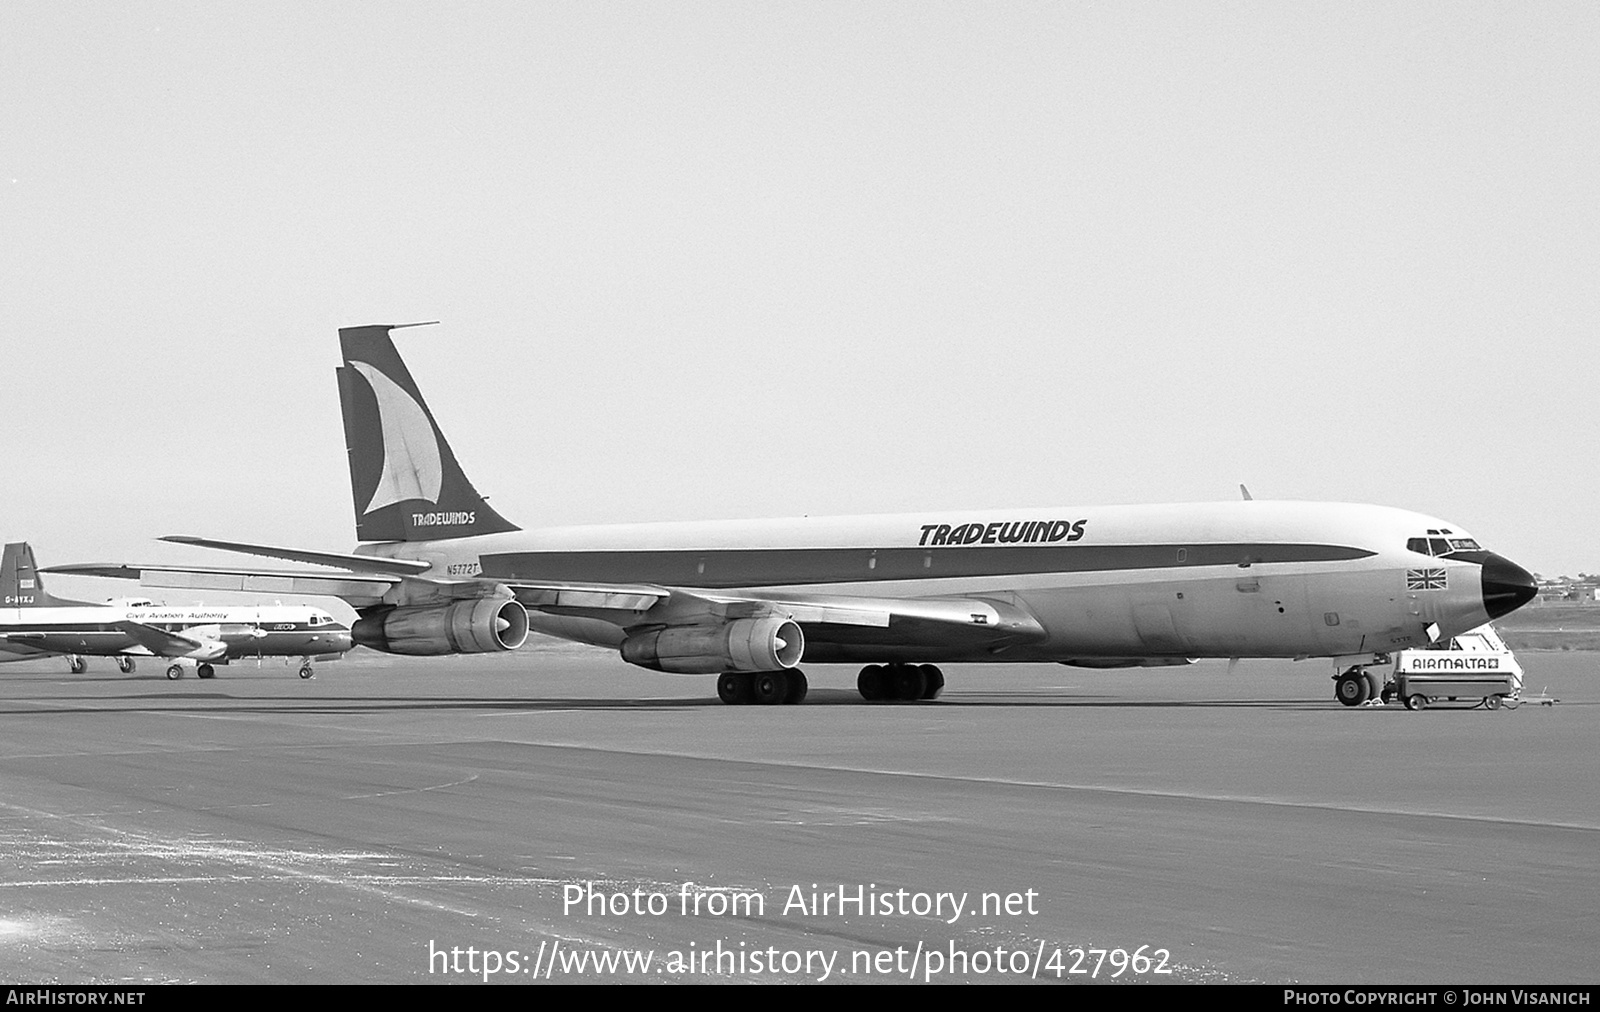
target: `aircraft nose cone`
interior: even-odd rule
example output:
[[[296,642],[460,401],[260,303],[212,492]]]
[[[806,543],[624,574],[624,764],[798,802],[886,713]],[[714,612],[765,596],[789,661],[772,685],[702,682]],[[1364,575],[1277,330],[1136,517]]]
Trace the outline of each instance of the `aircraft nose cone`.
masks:
[[[1494,553],[1488,553],[1482,564],[1482,591],[1484,610],[1491,619],[1496,619],[1515,610],[1534,598],[1538,594],[1537,584],[1532,574],[1521,567]]]

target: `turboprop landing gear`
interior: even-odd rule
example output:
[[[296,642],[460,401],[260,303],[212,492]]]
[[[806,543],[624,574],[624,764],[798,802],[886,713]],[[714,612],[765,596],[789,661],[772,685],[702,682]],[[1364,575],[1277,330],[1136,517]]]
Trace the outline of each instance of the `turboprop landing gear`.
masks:
[[[314,675],[313,667],[310,661],[303,661],[298,671],[300,679],[311,679]]]
[[[166,677],[170,680],[178,680],[182,675],[183,671],[183,667],[179,664],[174,663],[166,669]]]
[[[67,659],[70,673],[75,674],[81,674],[85,672],[87,667],[86,659],[81,656],[68,654]]]
[[[772,704],[797,704],[803,701],[808,691],[808,679],[798,668],[766,672],[726,672],[719,676],[717,685],[719,698],[728,705],[740,705],[749,703]]]
[[[133,673],[137,665],[133,657],[125,655],[119,655],[116,659],[116,663],[118,668],[122,673],[127,674]]]
[[[858,676],[858,690],[864,699],[871,701],[886,700],[911,701],[936,698],[944,687],[945,679],[939,668],[933,665],[892,664],[883,666],[870,665],[863,668]]]

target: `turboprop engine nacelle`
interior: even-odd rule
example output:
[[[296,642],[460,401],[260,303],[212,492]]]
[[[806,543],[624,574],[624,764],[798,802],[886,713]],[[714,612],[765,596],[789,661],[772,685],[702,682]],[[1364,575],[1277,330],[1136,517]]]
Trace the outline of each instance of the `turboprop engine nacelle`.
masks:
[[[625,661],[640,666],[673,673],[717,673],[729,671],[771,671],[792,668],[799,663],[804,650],[804,638],[800,627],[790,619],[772,617],[759,619],[742,619],[718,625],[697,625],[670,627],[630,636],[621,645],[621,655]]]
[[[204,662],[220,660],[226,657],[229,649],[227,644],[222,637],[222,628],[216,625],[185,628],[181,636],[196,642],[195,648],[174,656]]]
[[[351,636],[354,643],[385,652],[409,655],[437,655],[515,650],[525,642],[529,629],[527,613],[521,604],[512,600],[496,598],[456,602],[446,606],[424,607],[398,607],[358,619],[351,628]]]

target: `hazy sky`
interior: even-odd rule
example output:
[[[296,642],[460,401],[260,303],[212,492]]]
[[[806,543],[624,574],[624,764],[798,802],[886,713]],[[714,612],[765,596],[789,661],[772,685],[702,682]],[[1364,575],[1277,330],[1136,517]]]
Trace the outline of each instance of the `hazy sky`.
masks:
[[[175,532],[348,551],[354,534],[334,372],[339,325],[439,319],[443,326],[400,333],[400,347],[469,474],[520,525],[1229,499],[1245,481],[1258,497],[1382,502],[1446,517],[1538,572],[1599,572],[1600,428],[1600,6],[1593,3],[1077,3],[71,4],[12,2],[0,7],[0,372],[4,387],[1,531],[51,562],[227,558],[152,543]],[[110,595],[117,584],[74,581],[56,589]]]

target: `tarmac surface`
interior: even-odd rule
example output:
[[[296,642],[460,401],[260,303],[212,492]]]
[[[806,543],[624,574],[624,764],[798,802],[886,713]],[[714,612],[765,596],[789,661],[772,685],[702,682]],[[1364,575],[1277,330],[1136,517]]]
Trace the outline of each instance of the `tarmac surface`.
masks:
[[[404,660],[358,651],[303,682],[279,662],[221,667],[216,680],[168,682],[150,661],[128,677],[100,658],[80,677],[55,660],[0,666],[0,980],[33,983],[251,982],[966,981],[1568,984],[1600,981],[1600,653],[1520,653],[1531,692],[1548,685],[1561,704],[1500,711],[1339,707],[1326,662],[1201,663],[1188,668],[1098,672],[1051,666],[947,666],[947,693],[934,704],[864,704],[854,692],[854,669],[810,667],[812,695],[801,707],[722,706],[710,678],[644,673],[601,651],[543,644],[511,655]]]

